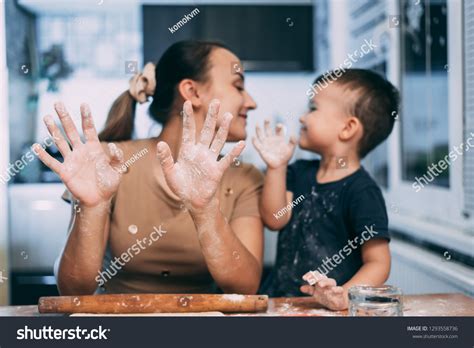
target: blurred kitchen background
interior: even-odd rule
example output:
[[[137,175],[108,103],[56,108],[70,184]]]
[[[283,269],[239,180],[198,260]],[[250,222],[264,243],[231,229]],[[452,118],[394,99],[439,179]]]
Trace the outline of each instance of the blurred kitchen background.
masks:
[[[250,1],[78,0],[2,0],[0,6],[0,175],[4,175],[9,165],[26,153],[33,142],[44,141],[48,133],[41,120],[44,115],[53,113],[53,103],[61,99],[77,118],[80,102],[90,103],[98,128],[102,127],[112,101],[127,88],[129,78],[148,61],[156,62],[164,50],[173,42],[190,38],[223,40],[242,58],[246,74],[246,87],[257,102],[259,107],[249,115],[248,130],[252,136],[256,124],[266,118],[286,124],[289,133],[298,134],[298,117],[306,111],[308,100],[306,92],[316,75],[341,65],[366,39],[378,46],[353,66],[378,70],[401,89],[402,107],[392,136],[363,162],[384,190],[393,238],[390,244],[393,257],[392,272],[388,283],[400,286],[407,294],[457,292],[474,296],[474,148],[466,152],[430,184],[417,193],[412,187],[415,177],[422,177],[431,163],[435,163],[468,139],[474,131],[474,0],[334,0]],[[35,160],[9,180],[0,180],[0,305],[36,303],[38,296],[56,294],[53,264],[65,241],[71,208],[59,198],[64,189],[56,176]],[[149,120],[146,103],[138,108],[136,139],[159,134],[160,127]],[[274,260],[277,234],[266,230],[265,269],[270,269]],[[173,34],[167,29],[196,8],[200,11],[194,18]],[[252,146],[247,146],[243,160],[263,166]],[[298,149],[294,158],[311,158],[311,154]],[[57,157],[57,149],[52,147],[48,150]]]

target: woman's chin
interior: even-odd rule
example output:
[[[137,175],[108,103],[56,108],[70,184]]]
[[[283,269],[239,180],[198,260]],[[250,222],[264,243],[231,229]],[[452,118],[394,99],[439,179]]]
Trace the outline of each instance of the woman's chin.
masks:
[[[237,142],[242,140],[246,140],[247,136],[247,133],[245,129],[241,129],[243,130],[239,130],[235,131],[235,130],[229,132],[227,139],[227,142]]]

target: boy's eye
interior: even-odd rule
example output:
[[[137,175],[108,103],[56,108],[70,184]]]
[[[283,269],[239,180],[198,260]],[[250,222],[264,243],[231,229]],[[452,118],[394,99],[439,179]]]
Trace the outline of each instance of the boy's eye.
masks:
[[[314,105],[310,105],[309,108],[310,111],[316,111],[317,109],[318,108]]]

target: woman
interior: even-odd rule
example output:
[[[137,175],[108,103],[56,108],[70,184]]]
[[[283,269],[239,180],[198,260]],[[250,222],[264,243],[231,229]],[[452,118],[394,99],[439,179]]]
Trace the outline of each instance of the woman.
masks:
[[[255,294],[260,282],[263,252],[263,228],[258,211],[258,198],[262,183],[262,175],[251,165],[229,166],[243,150],[247,112],[257,107],[244,88],[244,79],[242,73],[233,73],[231,67],[240,60],[220,43],[185,41],[172,45],[157,63],[155,74],[149,64],[143,73],[131,80],[130,90],[122,94],[113,105],[100,139],[117,142],[101,146],[87,105],[81,105],[82,125],[86,143],[82,143],[73,122],[62,104],[56,104],[55,108],[72,146],[72,151],[49,115],[44,118],[46,124],[64,158],[63,164],[54,160],[40,147],[34,145],[40,159],[58,174],[75,201],[68,240],[60,258],[57,278],[60,293],[66,295],[92,294],[100,284],[108,293],[138,292],[201,293],[216,291],[215,286],[227,293]],[[135,101],[144,102],[150,94],[154,97],[150,107],[151,116],[164,126],[158,138],[130,141],[133,132]],[[218,161],[218,156],[226,140],[237,143],[230,153]]]

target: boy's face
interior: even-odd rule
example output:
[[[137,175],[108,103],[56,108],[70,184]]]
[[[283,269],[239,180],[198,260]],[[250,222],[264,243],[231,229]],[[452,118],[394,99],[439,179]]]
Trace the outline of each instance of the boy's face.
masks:
[[[339,139],[339,135],[344,127],[348,117],[347,103],[349,103],[353,93],[349,93],[346,89],[336,83],[332,83],[322,90],[309,101],[309,112],[300,117],[301,126],[299,144],[301,148],[316,152],[320,154],[330,154],[334,151]]]

